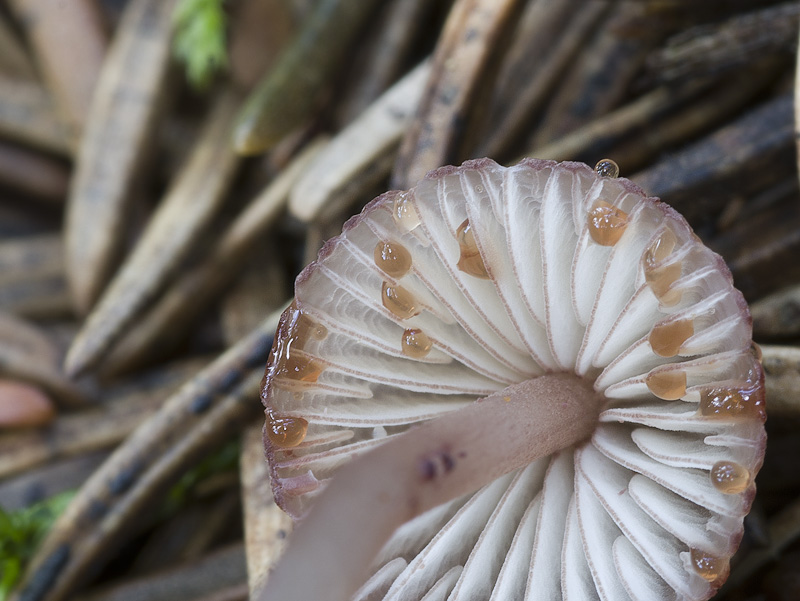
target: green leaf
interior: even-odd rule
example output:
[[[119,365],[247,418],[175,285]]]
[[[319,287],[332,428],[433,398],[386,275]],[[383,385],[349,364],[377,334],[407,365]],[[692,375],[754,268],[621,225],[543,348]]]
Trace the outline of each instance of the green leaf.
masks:
[[[185,64],[187,80],[197,89],[202,89],[209,85],[216,73],[227,66],[226,37],[226,16],[222,6],[224,0],[180,0],[173,14],[175,29],[173,44],[173,51],[176,57]]]

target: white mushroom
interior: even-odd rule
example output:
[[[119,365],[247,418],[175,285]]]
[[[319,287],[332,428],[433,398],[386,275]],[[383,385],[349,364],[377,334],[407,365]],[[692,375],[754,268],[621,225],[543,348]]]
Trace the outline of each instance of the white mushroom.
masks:
[[[727,577],[728,560],[738,546],[765,448],[763,372],[752,348],[749,313],[722,259],[703,246],[682,217],[625,179],[599,175],[583,164],[528,160],[507,169],[485,159],[436,170],[409,192],[389,192],[370,203],[297,279],[295,304],[284,314],[267,371],[263,396],[267,410],[266,444],[277,502],[296,518],[304,518],[262,599],[346,599],[372,574],[355,596],[359,600],[653,600],[709,598]]]

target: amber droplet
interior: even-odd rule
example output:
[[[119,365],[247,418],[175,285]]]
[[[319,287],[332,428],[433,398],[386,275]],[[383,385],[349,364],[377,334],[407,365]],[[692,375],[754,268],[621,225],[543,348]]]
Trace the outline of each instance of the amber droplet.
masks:
[[[482,279],[489,279],[489,275],[476,243],[472,229],[469,220],[465,220],[458,228],[456,234],[460,249],[460,256],[457,266],[459,270],[472,276]]]
[[[677,289],[671,289],[672,285],[681,277],[682,266],[680,260],[678,262],[645,272],[646,281],[654,294],[661,304],[668,306],[673,306],[679,302],[682,297],[682,291]]]
[[[279,324],[266,373],[269,378],[315,383],[325,366],[311,356],[300,352],[310,337],[320,341],[327,336],[327,329],[300,310],[294,301],[282,316]]]
[[[417,212],[407,194],[403,193],[396,196],[393,202],[393,208],[392,212],[395,223],[404,231],[409,232],[419,226],[421,221]]]
[[[649,390],[656,396],[664,400],[678,400],[686,394],[687,378],[686,373],[682,370],[666,370],[651,372],[646,379],[646,384]]]
[[[594,169],[597,174],[602,177],[616,178],[619,176],[620,170],[618,164],[612,160],[607,158],[599,161],[596,165]]]
[[[604,201],[597,201],[588,214],[588,227],[591,238],[597,243],[603,246],[613,246],[619,241],[623,234],[627,225],[628,215],[620,209]]]
[[[395,278],[399,278],[405,275],[410,270],[412,263],[411,253],[402,244],[387,242],[378,242],[374,250],[374,260],[376,265],[385,273],[391,277]]]
[[[712,583],[727,573],[729,564],[728,560],[718,557],[697,549],[691,549],[690,555],[692,564],[699,576]]]
[[[403,354],[414,359],[420,359],[426,356],[430,351],[432,347],[432,341],[421,329],[407,329],[402,333],[401,343],[401,347]]]
[[[292,353],[281,361],[274,373],[274,377],[280,379],[287,379],[311,383],[315,383],[324,369],[324,366],[319,362],[308,356]]]
[[[268,410],[267,415],[267,432],[269,440],[277,447],[286,448],[297,447],[305,438],[308,427],[308,421],[300,417],[293,417],[289,416],[279,417],[274,414],[272,410]]]
[[[300,312],[294,330],[294,348],[302,348],[310,337],[318,341],[322,341],[327,337],[328,331],[325,326],[317,322],[303,312]]]
[[[416,305],[416,301],[411,293],[400,286],[392,285],[385,281],[382,286],[382,290],[381,297],[383,306],[400,319],[407,319],[416,315],[420,312]]]
[[[653,268],[669,256],[673,251],[677,243],[677,237],[671,229],[665,229],[654,243],[645,252],[643,256],[644,267],[646,271]]]
[[[712,483],[716,489],[726,494],[737,494],[742,492],[747,489],[750,479],[750,473],[745,467],[737,463],[730,461],[720,461],[715,463],[711,470],[710,475]]]
[[[658,300],[665,306],[671,306],[677,304],[680,300],[683,293],[679,290],[670,288],[681,277],[682,269],[682,261],[676,261],[667,265],[657,266],[662,262],[672,253],[677,244],[677,237],[671,229],[665,229],[659,237],[643,255],[642,262],[646,282]]]
[[[764,393],[761,386],[748,386],[743,388],[723,387],[710,388],[701,392],[700,413],[706,417],[745,418],[764,419]]]
[[[654,326],[651,331],[648,339],[653,351],[658,355],[664,357],[672,357],[677,355],[684,342],[694,334],[693,320],[689,319],[682,319],[672,321],[659,323]]]

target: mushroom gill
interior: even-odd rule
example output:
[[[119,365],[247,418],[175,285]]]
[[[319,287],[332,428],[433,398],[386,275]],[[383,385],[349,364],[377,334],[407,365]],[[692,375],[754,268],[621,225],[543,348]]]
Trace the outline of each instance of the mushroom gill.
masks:
[[[626,180],[600,175],[582,164],[529,160],[507,169],[485,158],[432,172],[412,190],[389,192],[371,202],[321,252],[296,281],[296,298],[279,326],[262,393],[267,415],[265,442],[277,502],[296,519],[324,512],[325,496],[315,498],[340,477],[339,501],[358,497],[359,468],[376,487],[390,508],[392,481],[402,482],[405,455],[424,464],[426,436],[468,440],[475,472],[461,488],[442,479],[430,504],[408,509],[410,521],[379,536],[390,539],[372,558],[371,576],[354,597],[360,600],[627,600],[708,599],[726,579],[729,559],[738,546],[765,448],[763,371],[752,349],[749,313],[721,258],[703,246],[682,217]],[[325,590],[329,599],[349,597],[354,589],[309,585],[320,573],[319,565],[278,566],[266,594],[278,601]],[[317,550],[334,566],[349,553],[346,540],[322,542]],[[334,526],[379,539],[372,515]],[[570,414],[568,427],[537,419],[545,407],[566,414],[585,407],[587,419]],[[480,460],[513,450],[511,463],[495,473]],[[449,472],[454,459],[446,454],[428,468],[432,475]],[[289,549],[289,556],[311,561],[300,541]],[[301,525],[296,534],[311,541],[315,535]],[[541,442],[554,430],[555,447]]]

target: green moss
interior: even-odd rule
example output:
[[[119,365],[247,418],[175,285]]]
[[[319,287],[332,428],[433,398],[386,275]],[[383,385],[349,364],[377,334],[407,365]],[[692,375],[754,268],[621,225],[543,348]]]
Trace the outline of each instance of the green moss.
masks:
[[[12,512],[7,512],[0,506],[0,601],[4,601],[20,577],[26,565],[58,516],[62,513],[75,494],[75,491],[68,491],[51,497],[29,507]]]
[[[216,74],[227,67],[226,36],[226,15],[223,9],[223,0],[180,0],[173,15],[175,29],[173,41],[173,53],[185,66],[187,79],[195,89],[202,89],[208,86]]]

